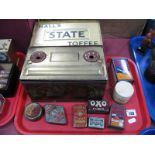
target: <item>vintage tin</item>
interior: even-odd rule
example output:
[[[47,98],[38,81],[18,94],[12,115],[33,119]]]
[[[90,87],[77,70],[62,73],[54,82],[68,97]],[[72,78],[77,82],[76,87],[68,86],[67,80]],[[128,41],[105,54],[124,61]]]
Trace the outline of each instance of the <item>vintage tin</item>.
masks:
[[[133,95],[134,93],[134,87],[129,82],[125,81],[120,81],[116,83],[113,93],[113,98],[117,103],[126,104],[130,99]]]
[[[118,129],[124,129],[125,127],[125,106],[117,104],[112,104],[110,111],[109,119],[108,123],[108,127],[110,127]]]
[[[100,29],[100,25],[98,21],[92,20],[58,20],[60,21],[54,20],[56,21],[41,21],[36,24],[34,29],[32,38],[30,46],[28,50],[25,62],[22,71],[20,78],[32,100],[76,100],[101,99],[104,93],[105,86],[108,79],[104,54],[102,46],[102,39]]]
[[[94,117],[89,117],[88,123],[88,127],[91,128],[104,129],[104,128],[105,124],[104,126],[105,122],[104,118]]]
[[[87,127],[87,113],[86,106],[84,105],[74,105],[72,110],[73,120],[73,127],[79,128],[83,128]]]
[[[128,59],[126,58],[113,58],[111,64],[111,66],[113,74],[113,78],[115,83],[119,81],[127,81],[133,83],[134,81],[131,71],[128,61]]]
[[[63,125],[67,123],[67,121],[65,111],[63,106],[59,106],[51,104],[49,104],[45,106],[45,118],[47,123],[56,124],[61,124]]]
[[[43,113],[43,110],[41,106],[39,105],[41,104],[35,103],[30,103],[32,104],[28,104],[25,108],[24,114],[27,119],[31,121],[35,121],[39,119],[39,117],[40,119]]]

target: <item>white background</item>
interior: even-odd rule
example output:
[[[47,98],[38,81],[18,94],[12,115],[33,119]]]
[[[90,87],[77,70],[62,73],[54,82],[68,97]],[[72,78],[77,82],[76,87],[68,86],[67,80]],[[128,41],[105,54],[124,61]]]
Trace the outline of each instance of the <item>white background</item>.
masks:
[[[57,155],[61,154],[74,155],[124,155],[128,154],[133,155],[150,155],[155,153],[155,136],[102,136],[101,135],[97,136],[68,136],[53,136],[47,135],[49,136],[0,136],[0,155],[10,155],[14,154],[19,155]],[[124,0],[106,0],[108,1],[100,0],[36,0],[24,0],[3,0],[0,4],[0,18],[7,19],[13,18],[14,19],[67,19],[115,19],[113,18],[122,19],[151,19],[155,18],[155,6],[153,0],[141,1],[143,0],[138,1],[132,0],[128,1]]]

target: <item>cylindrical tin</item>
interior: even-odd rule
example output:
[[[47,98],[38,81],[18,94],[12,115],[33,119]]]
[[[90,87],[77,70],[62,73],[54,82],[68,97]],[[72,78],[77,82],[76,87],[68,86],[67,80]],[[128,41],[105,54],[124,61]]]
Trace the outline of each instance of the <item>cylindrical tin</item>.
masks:
[[[28,105],[27,105],[25,109],[25,112],[24,113],[26,118],[32,121],[36,121],[37,120],[42,116],[43,110],[41,106],[39,105],[41,104],[36,103],[32,103]]]
[[[120,81],[116,83],[113,93],[113,99],[117,102],[123,104],[127,103],[132,96],[133,96],[134,90],[133,85],[126,81]]]

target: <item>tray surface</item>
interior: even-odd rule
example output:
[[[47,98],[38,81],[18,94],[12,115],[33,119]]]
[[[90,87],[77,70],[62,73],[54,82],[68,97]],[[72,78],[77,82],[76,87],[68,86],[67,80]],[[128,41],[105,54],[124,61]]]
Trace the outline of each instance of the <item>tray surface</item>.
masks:
[[[149,64],[151,53],[151,49],[148,49],[145,55],[143,55],[139,52],[137,51],[137,47],[140,46],[144,37],[135,37],[133,38],[132,38],[130,42],[131,50],[133,54],[135,60],[139,73],[141,79],[144,92],[146,98],[147,104],[149,111],[151,117],[154,122],[155,122],[155,84],[150,83],[146,78],[145,79],[144,73]]]
[[[12,97],[6,98],[6,101],[3,113],[0,116],[0,127],[5,125],[14,117],[15,113],[18,100],[19,94],[21,90],[22,87],[21,84],[20,82],[16,91],[16,94]],[[18,58],[19,58],[18,65],[19,69],[21,70],[24,60],[25,56],[23,53],[19,52],[16,53]]]
[[[44,116],[39,120],[35,122],[32,122],[28,120],[24,117],[24,109],[27,104],[31,103],[31,99],[30,98],[25,91],[23,85],[19,96],[18,105],[15,118],[15,124],[16,128],[20,133],[25,134],[81,134],[94,134],[92,135],[99,134],[137,134],[142,130],[145,128],[150,126],[150,120],[145,100],[143,93],[142,87],[139,79],[138,72],[134,63],[132,60],[128,59],[131,70],[135,80],[134,85],[135,91],[134,95],[129,102],[125,105],[126,109],[136,109],[137,116],[136,117],[136,122],[132,124],[129,124],[128,121],[129,117],[126,117],[125,125],[125,129],[124,130],[120,130],[109,128],[107,126],[108,120],[108,116],[110,115],[104,114],[88,114],[88,116],[92,116],[101,117],[105,118],[105,128],[103,129],[81,128],[73,128],[72,117],[72,109],[73,105],[78,104],[87,104],[87,102],[40,102],[41,106],[43,107],[47,104],[53,104],[60,105],[64,106],[67,117],[67,125],[59,125],[49,124],[45,122],[45,116]],[[114,103],[115,103],[112,98],[111,96],[113,89],[110,84],[111,83],[106,84],[106,90],[103,98],[107,100],[108,100],[110,105]],[[109,65],[111,61],[111,57],[107,57],[107,67],[109,71],[109,74],[111,74],[110,72]],[[109,82],[111,77],[109,76]]]

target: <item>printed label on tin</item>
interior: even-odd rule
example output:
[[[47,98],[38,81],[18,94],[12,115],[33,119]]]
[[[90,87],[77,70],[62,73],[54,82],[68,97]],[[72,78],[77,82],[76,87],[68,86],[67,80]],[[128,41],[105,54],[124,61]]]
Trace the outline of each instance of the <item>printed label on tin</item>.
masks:
[[[95,21],[70,21],[66,20],[68,21],[55,21],[57,22],[51,21],[44,21],[37,23],[36,24],[34,29],[32,38],[31,42],[30,47],[35,46],[78,46],[97,45],[102,45],[102,38],[101,33],[100,26],[99,22]]]
[[[109,103],[105,100],[89,100],[88,103],[87,109],[88,113],[103,113],[104,114],[105,113],[109,113],[109,109],[110,109]]]
[[[92,128],[96,128],[103,129],[104,127],[104,118],[93,117],[89,117],[89,122],[88,127]]]
[[[89,33],[87,29],[84,29],[80,28],[78,29],[63,29],[49,30],[45,30],[44,33],[44,38],[45,42],[47,40],[77,40],[81,39],[84,40],[89,38]]]

